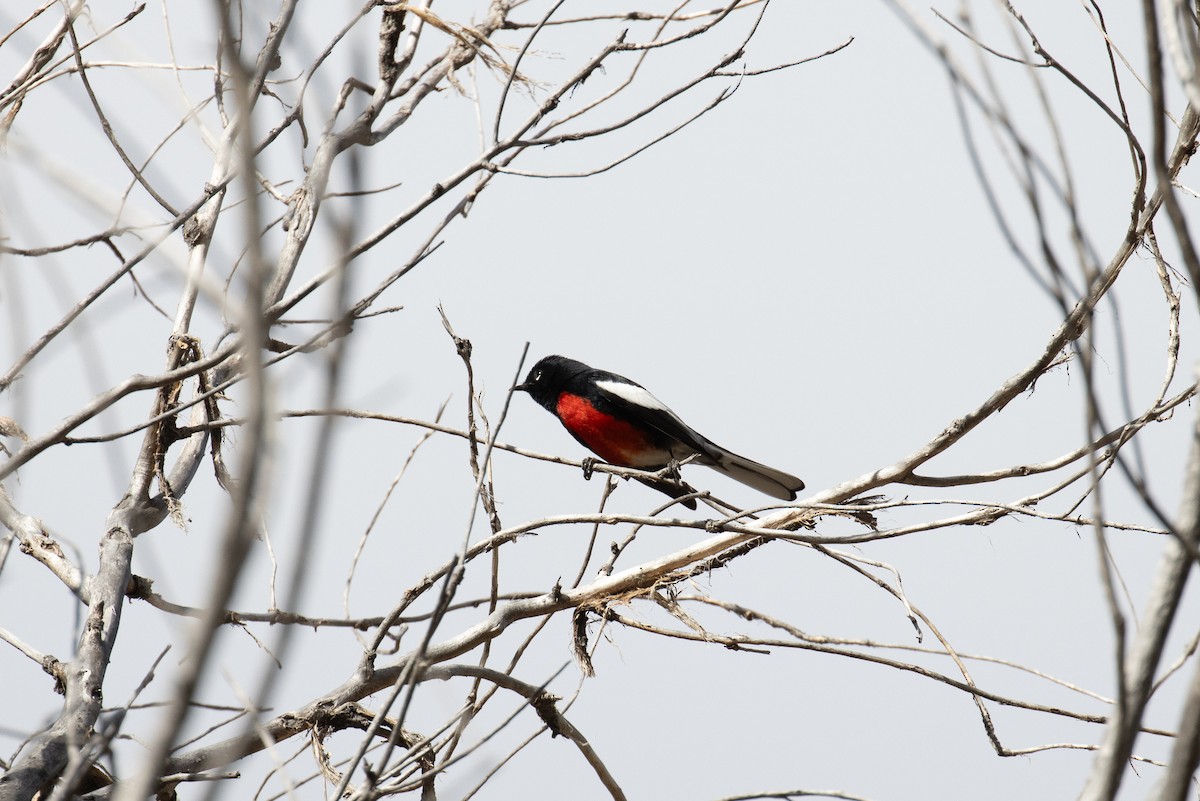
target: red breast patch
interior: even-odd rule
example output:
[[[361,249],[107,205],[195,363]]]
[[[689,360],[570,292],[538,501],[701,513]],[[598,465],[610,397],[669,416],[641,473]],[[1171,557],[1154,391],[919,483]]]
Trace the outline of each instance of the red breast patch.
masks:
[[[604,460],[612,464],[630,467],[655,466],[666,461],[660,458],[659,449],[648,443],[646,438],[634,425],[597,410],[586,398],[563,391],[559,396],[556,405],[556,413],[563,424],[573,435]]]

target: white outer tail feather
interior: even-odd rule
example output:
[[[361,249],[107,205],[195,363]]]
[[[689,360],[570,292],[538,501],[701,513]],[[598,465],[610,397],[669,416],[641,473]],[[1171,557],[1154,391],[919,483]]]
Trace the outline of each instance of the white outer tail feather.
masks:
[[[791,475],[725,451],[712,461],[712,466],[737,481],[772,497],[787,501],[793,500],[795,496],[792,486],[797,479]]]

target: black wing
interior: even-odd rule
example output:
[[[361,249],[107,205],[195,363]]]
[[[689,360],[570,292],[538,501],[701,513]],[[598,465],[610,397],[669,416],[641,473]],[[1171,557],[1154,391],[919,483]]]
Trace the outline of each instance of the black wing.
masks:
[[[804,481],[792,475],[741,456],[718,445],[690,427],[676,414],[642,386],[614,374],[597,371],[592,375],[595,388],[609,396],[611,404],[637,416],[640,422],[662,433],[672,440],[672,456],[681,460],[693,454],[700,455],[699,462],[719,470],[734,479],[773,497],[790,501],[795,499],[796,492],[804,488]]]

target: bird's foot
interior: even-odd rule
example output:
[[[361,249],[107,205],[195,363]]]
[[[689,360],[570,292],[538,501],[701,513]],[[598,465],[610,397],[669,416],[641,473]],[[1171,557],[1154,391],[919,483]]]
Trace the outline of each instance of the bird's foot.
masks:
[[[681,469],[681,463],[675,459],[671,459],[664,468],[660,471],[660,475],[667,479],[678,482],[682,482]]]
[[[595,466],[598,460],[593,457],[587,456],[582,461],[582,466],[583,476],[585,480],[591,480]]]

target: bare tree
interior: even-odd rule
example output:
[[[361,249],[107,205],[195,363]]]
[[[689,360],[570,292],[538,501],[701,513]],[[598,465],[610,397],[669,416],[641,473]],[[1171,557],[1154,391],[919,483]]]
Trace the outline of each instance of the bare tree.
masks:
[[[508,180],[597,177],[657,147],[727,102],[743,84],[840,52],[849,41],[765,64],[754,53],[776,10],[763,0],[616,8],[497,0],[472,8],[372,1],[353,11],[281,1],[272,19],[255,6],[227,3],[121,11],[65,0],[31,9],[0,42],[12,78],[0,96],[7,159],[0,268],[13,355],[0,380],[6,460],[0,464],[0,571],[29,561],[69,592],[74,612],[48,625],[38,602],[0,611],[0,636],[24,660],[26,673],[6,681],[56,710],[42,726],[27,714],[0,780],[0,798],[171,797],[187,781],[262,797],[480,794],[501,768],[552,735],[572,744],[587,794],[626,798],[622,775],[570,714],[610,630],[642,631],[681,651],[715,644],[747,658],[764,651],[816,652],[941,684],[974,705],[984,737],[1001,758],[1064,749],[1096,752],[1082,798],[1110,800],[1137,761],[1157,765],[1155,799],[1185,798],[1200,760],[1200,704],[1194,619],[1180,654],[1167,649],[1200,544],[1200,417],[1188,418],[1197,383],[1180,366],[1200,273],[1187,215],[1195,196],[1181,179],[1200,136],[1200,38],[1194,6],[1146,0],[1139,30],[1110,31],[1099,4],[1086,3],[1073,31],[1101,53],[1108,75],[1081,77],[1020,10],[1003,1],[932,14],[889,4],[945,68],[978,181],[1015,260],[1056,308],[1059,322],[1017,372],[910,453],[788,505],[741,509],[704,490],[698,517],[669,502],[641,515],[611,509],[610,497],[635,470],[542,454],[500,439],[511,401],[482,393],[467,322],[443,311],[444,339],[393,344],[431,361],[460,359],[466,401],[397,414],[358,402],[347,363],[369,351],[372,327],[399,310],[406,279],[435,267],[482,197]],[[1116,680],[1111,698],[1017,659],[962,652],[903,586],[900,571],[862,546],[1018,519],[1091,537],[1103,586]],[[812,553],[882,594],[912,624],[907,642],[807,632],[802,623],[745,602],[753,577],[697,592],[698,581],[765,548]],[[1049,458],[1031,437],[1017,457],[964,473],[942,470],[954,454],[971,454],[973,433],[1069,371],[1083,386],[1056,396],[1054,414],[1077,425],[1078,444]],[[439,529],[439,548],[395,545],[388,605],[351,613],[367,559],[411,466],[448,498],[466,485],[470,506],[406,525]],[[1159,343],[1110,369],[1096,366],[1099,343],[1123,337],[1115,299],[1135,260],[1145,258],[1162,299]],[[204,562],[204,597],[189,605],[162,594],[133,564],[154,540],[184,529]],[[549,516],[534,482],[503,482],[508,455],[517,464],[550,463],[606,480],[598,509]],[[1122,230],[1090,220],[1071,139],[1102,128],[1120,144],[1099,162],[1124,188]],[[122,478],[89,532],[53,533],[25,476],[58,478],[62,504],[101,494],[90,478],[115,464]],[[341,465],[335,454],[361,426],[418,432],[383,491],[364,464]],[[586,543],[568,571],[526,580],[500,557],[534,532],[540,550],[561,530]],[[1160,556],[1158,579],[1144,601],[1126,591],[1111,539],[1130,531]],[[1015,746],[993,719],[998,706],[1019,710],[1038,726],[1077,721],[1085,738]],[[1148,468],[1144,444],[1156,427],[1190,431],[1191,453],[1183,479]],[[217,655],[238,630],[267,668],[221,677]],[[639,547],[650,530],[695,531],[688,546],[645,554]],[[419,452],[434,439],[466,443],[465,461],[424,463]],[[1063,97],[1089,104],[1096,122],[1081,131],[1061,122]],[[315,678],[321,650],[355,657],[332,684]],[[1175,719],[1160,725],[1146,713],[1152,697],[1181,696]],[[739,798],[858,797],[847,791],[777,790]],[[1113,516],[1112,495],[1134,493],[1138,519]],[[350,574],[319,569],[333,538]],[[1034,681],[1037,689],[976,676],[993,668]],[[301,611],[341,592],[341,614]],[[536,509],[519,523],[509,518],[508,499]],[[98,546],[97,562],[65,545],[74,540]],[[50,653],[67,630],[75,641],[69,657]],[[1040,702],[1041,687],[1064,691],[1069,702]],[[573,661],[545,659],[569,638]],[[374,508],[365,527],[356,516],[363,494]],[[569,700],[549,690],[581,676]],[[496,265],[472,264],[467,275],[480,280]],[[84,367],[63,367],[62,353],[79,353]],[[118,316],[128,340],[103,331]],[[513,384],[523,375],[524,357],[507,368]],[[128,646],[149,659],[115,659]]]

